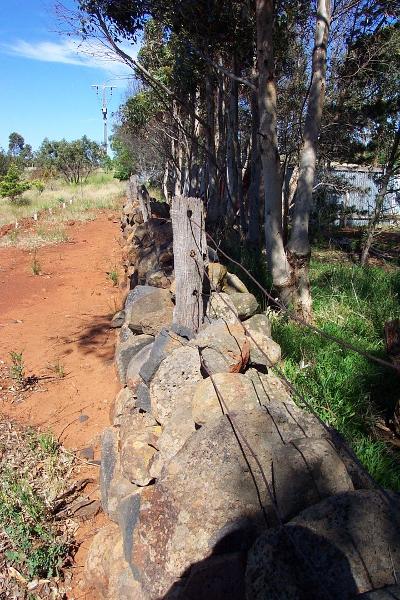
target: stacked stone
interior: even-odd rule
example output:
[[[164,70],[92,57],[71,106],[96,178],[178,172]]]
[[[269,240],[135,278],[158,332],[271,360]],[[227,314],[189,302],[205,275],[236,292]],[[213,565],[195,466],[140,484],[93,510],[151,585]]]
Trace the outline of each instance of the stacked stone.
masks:
[[[150,203],[151,213],[151,218],[144,222],[143,217],[138,201],[129,199],[124,206],[121,220],[122,240],[122,259],[127,281],[132,289],[137,285],[150,285],[158,287],[168,288],[171,284],[173,271],[172,228],[169,219],[169,205],[152,199]]]
[[[302,600],[329,598],[385,598],[400,597],[396,583],[400,565],[400,500],[394,493],[378,491],[337,433],[296,405],[282,382],[270,371],[280,360],[280,347],[271,338],[270,322],[241,281],[218,262],[209,264],[207,275],[211,290],[204,326],[196,333],[173,324],[174,290],[140,284],[129,292],[121,317],[115,362],[122,387],[110,411],[111,426],[103,433],[100,483],[102,504],[112,523],[98,533],[91,546],[86,565],[87,580],[96,590],[96,597],[111,600],[200,599],[204,600],[288,598]]]

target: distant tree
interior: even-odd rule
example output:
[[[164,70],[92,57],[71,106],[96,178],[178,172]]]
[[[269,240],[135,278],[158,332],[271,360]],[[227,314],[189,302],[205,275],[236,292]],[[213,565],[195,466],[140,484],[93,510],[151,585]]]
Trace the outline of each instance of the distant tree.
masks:
[[[30,144],[26,144],[23,136],[16,132],[12,132],[9,136],[9,140],[8,153],[11,158],[21,164],[25,163],[33,159],[33,155],[32,148]]]
[[[17,166],[13,163],[11,163],[6,174],[0,182],[0,196],[4,198],[8,197],[11,201],[15,201],[22,193],[30,188],[30,184],[26,181],[22,181],[20,172]]]
[[[9,142],[8,151],[11,156],[15,158],[16,157],[21,153],[25,145],[25,141],[22,135],[16,132],[12,132],[9,136]]]
[[[0,149],[0,177],[4,176],[7,172],[10,165],[11,160],[8,154],[2,149]]]
[[[69,142],[64,139],[57,141],[51,141],[46,138],[43,142],[37,154],[37,160],[38,166],[47,171],[53,172],[60,175],[69,183],[80,183],[86,180],[89,175],[97,168],[101,166],[105,158],[105,154],[104,150],[98,143],[91,140],[85,136],[80,139]]]

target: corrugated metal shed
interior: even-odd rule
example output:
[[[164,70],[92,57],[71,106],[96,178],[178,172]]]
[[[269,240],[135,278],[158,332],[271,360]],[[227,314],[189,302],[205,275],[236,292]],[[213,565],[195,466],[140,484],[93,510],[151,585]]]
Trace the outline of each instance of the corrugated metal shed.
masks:
[[[338,205],[338,223],[340,207],[344,206],[350,209],[346,221],[349,226],[364,226],[374,209],[376,196],[379,190],[379,184],[383,169],[377,168],[361,167],[357,165],[334,165],[321,177],[322,173],[318,178],[321,182],[326,175],[338,178],[343,182],[340,191],[327,189],[326,194],[327,202]],[[390,191],[385,198],[383,223],[387,225],[396,223],[400,224],[400,177],[396,176],[390,183]],[[348,191],[344,190],[348,184]]]

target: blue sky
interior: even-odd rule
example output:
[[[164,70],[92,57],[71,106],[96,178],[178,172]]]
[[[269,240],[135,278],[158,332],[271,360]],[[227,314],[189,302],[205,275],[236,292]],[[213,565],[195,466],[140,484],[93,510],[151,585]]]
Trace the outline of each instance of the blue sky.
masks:
[[[125,97],[131,71],[124,65],[108,58],[94,42],[77,52],[79,41],[73,37],[62,36],[59,32],[61,27],[57,20],[53,0],[0,0],[0,59],[1,81],[0,106],[0,147],[7,148],[9,132],[18,131],[36,150],[45,136],[51,139],[76,139],[85,134],[98,141],[102,141],[103,129],[100,101],[91,85],[104,82],[115,87],[109,106],[109,114],[116,110]],[[64,4],[74,8],[74,0],[65,0]],[[109,120],[109,131],[111,131],[112,116]]]

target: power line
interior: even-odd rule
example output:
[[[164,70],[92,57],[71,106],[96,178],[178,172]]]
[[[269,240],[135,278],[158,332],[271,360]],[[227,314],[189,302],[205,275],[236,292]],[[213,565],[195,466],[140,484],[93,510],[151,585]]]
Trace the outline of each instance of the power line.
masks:
[[[102,109],[101,107],[103,117],[104,131],[104,139],[103,144],[105,152],[107,155],[108,145],[107,130],[108,110],[107,105],[108,99],[112,96],[112,92],[115,86],[105,85],[107,84],[103,82],[102,84],[93,84],[91,87],[96,89],[96,94],[99,95],[99,90],[101,90],[102,96]],[[107,90],[110,90],[109,97]]]

